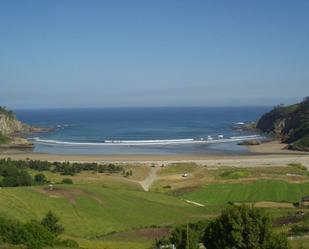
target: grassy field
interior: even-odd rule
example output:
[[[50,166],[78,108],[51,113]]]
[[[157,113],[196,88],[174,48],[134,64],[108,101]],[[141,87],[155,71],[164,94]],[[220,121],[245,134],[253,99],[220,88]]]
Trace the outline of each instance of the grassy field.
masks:
[[[79,238],[79,243],[89,243],[89,239],[95,239],[109,233],[116,231],[124,231],[136,228],[147,227],[155,225],[160,226],[179,224],[183,222],[202,219],[205,215],[202,208],[190,205],[175,197],[156,193],[148,193],[136,190],[117,189],[86,185],[57,185],[55,190],[51,191],[46,190],[42,187],[2,188],[0,198],[0,212],[12,217],[17,218],[24,221],[34,219],[41,219],[48,210],[51,210],[59,216],[66,231],[64,235]],[[107,239],[95,242],[99,244],[98,248],[103,245],[106,246],[114,242]],[[150,241],[145,239],[145,241],[138,241],[138,243],[145,243]]]
[[[192,192],[183,195],[183,198],[201,203],[207,205],[218,205],[225,204],[229,201],[234,202],[258,202],[262,201],[281,202],[288,202],[293,203],[299,201],[302,196],[309,195],[309,183],[302,183],[298,184],[294,183],[289,183],[285,181],[275,180],[269,180],[261,179],[251,183],[216,183],[210,184],[202,188]]]
[[[50,210],[57,214],[65,228],[64,238],[75,239],[83,248],[96,249],[106,248],[111,249],[141,249],[150,248],[156,239],[168,233],[171,226],[199,220],[212,218],[219,214],[229,201],[233,202],[256,203],[257,206],[262,205],[272,217],[284,216],[296,210],[290,203],[297,202],[303,195],[309,195],[309,189],[308,172],[299,165],[286,165],[282,167],[252,168],[236,168],[228,167],[210,168],[204,165],[199,165],[189,163],[175,164],[160,169],[157,174],[158,178],[152,187],[150,192],[144,192],[138,181],[143,180],[148,174],[150,167],[143,165],[123,165],[124,169],[133,171],[132,176],[124,177],[121,173],[109,174],[86,171],[73,176],[65,176],[47,171],[43,172],[49,181],[59,183],[65,178],[72,178],[74,185],[55,184],[55,189],[50,192],[46,186],[37,186],[0,189],[0,213],[25,221],[33,219],[39,220]],[[292,242],[293,248],[297,248],[301,243],[307,245],[309,239],[303,238]],[[204,204],[204,208],[192,204],[186,203],[185,199]],[[187,178],[182,177],[182,173],[189,173]],[[38,171],[28,170],[34,176]]]

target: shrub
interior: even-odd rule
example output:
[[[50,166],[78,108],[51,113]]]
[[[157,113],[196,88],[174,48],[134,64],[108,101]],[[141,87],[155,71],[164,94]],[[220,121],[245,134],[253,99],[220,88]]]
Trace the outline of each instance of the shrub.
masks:
[[[69,178],[64,178],[62,181],[63,184],[73,184],[73,180]]]
[[[0,241],[11,244],[16,245],[25,245],[29,249],[40,249],[46,246],[50,246],[54,245],[56,239],[54,235],[46,229],[46,228],[36,221],[32,221],[28,223],[24,224],[16,220],[6,219],[8,218],[0,217]]]
[[[40,249],[45,246],[53,246],[55,242],[55,236],[42,225],[38,222],[36,221],[32,221],[28,223],[27,222],[24,226],[26,231],[27,238],[24,242],[25,245],[30,249]]]
[[[63,225],[62,227],[59,223],[58,225],[59,219],[55,214],[50,211],[49,211],[43,219],[42,218],[41,224],[46,228],[53,234],[57,236],[61,234],[64,230]]]
[[[46,176],[42,173],[38,173],[40,174],[36,174],[34,178],[35,182],[39,184],[43,184],[47,182]]]

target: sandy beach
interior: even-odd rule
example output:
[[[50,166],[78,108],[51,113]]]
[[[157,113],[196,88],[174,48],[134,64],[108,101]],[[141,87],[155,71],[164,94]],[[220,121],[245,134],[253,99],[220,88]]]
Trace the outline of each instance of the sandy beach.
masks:
[[[299,162],[309,168],[309,152],[290,151],[283,149],[286,145],[276,141],[269,142],[254,146],[247,146],[251,154],[245,155],[235,155],[227,154],[229,155],[207,154],[186,154],[164,155],[63,155],[28,152],[12,151],[5,151],[0,154],[0,158],[10,158],[16,160],[24,160],[29,159],[36,160],[59,161],[82,162],[96,162],[103,163],[107,162],[128,163],[159,164],[157,165],[179,162],[193,162],[210,166],[231,166],[235,167],[278,166],[285,166],[290,163],[294,163]]]

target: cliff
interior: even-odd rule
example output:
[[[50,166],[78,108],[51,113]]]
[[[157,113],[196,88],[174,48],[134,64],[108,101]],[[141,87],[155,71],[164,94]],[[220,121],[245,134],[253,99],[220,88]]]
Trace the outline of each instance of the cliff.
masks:
[[[9,111],[2,107],[0,107],[0,147],[11,148],[11,147],[18,148],[29,148],[33,147],[33,144],[28,141],[28,140],[23,137],[33,132],[37,132],[46,131],[46,129],[45,128],[41,128],[33,127],[23,123],[16,118],[15,114],[11,111]]]
[[[283,143],[287,143],[289,149],[300,150],[305,151],[309,151],[309,96],[300,103],[288,106],[278,106],[269,112],[263,115],[258,121],[256,125],[256,128],[261,131],[271,134],[279,138]]]

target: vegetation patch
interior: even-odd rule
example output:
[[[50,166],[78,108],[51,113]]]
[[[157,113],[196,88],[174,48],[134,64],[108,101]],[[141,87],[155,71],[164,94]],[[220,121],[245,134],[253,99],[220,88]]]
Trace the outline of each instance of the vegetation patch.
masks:
[[[303,165],[300,163],[292,163],[288,164],[288,166],[293,168],[297,170],[306,171],[307,171],[307,168]]]
[[[60,173],[62,175],[74,175],[83,171],[88,171],[100,173],[119,173],[123,171],[123,167],[113,164],[83,163],[58,162],[52,162],[36,160],[17,160],[19,161],[8,159],[0,159],[0,166],[13,167],[24,170],[25,169],[30,169],[38,171],[48,171],[56,173]]]
[[[249,172],[244,170],[239,170],[237,171],[224,171],[224,172],[220,174],[220,177],[227,179],[234,179],[245,178],[249,176]]]

